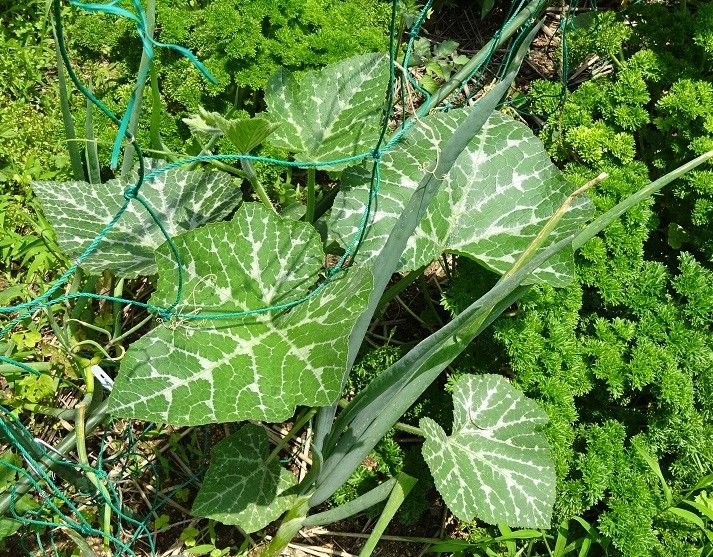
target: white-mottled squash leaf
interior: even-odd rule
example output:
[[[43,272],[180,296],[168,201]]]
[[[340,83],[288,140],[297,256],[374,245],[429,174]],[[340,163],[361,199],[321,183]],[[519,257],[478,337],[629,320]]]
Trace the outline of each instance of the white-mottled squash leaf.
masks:
[[[255,314],[227,319],[176,320],[153,330],[131,345],[123,359],[109,401],[109,409],[120,416],[181,425],[192,425],[243,420],[283,421],[293,415],[296,405],[321,406],[332,404],[339,397],[346,370],[349,336],[357,318],[364,309],[372,283],[371,272],[355,266],[335,278],[310,299],[284,312]],[[185,282],[183,299],[177,309],[185,313],[204,313],[245,311],[291,302],[308,294],[316,285],[324,259],[320,238],[311,224],[280,218],[256,203],[245,203],[230,222],[213,223],[173,239],[184,263]],[[166,244],[157,251],[159,282],[151,303],[165,307],[175,298],[177,267]]]
[[[407,246],[402,258],[403,270],[416,269],[438,257],[444,251],[463,254],[500,273],[506,272],[574,188],[551,162],[541,143],[526,126],[496,111],[456,161]],[[452,132],[467,117],[467,108],[427,116],[412,129],[398,146],[383,157],[379,195],[360,249],[361,261],[375,256],[382,247],[408,199]],[[329,235],[345,246],[356,232],[369,192],[371,169],[364,164],[346,171],[328,221]],[[572,276],[572,251],[564,249],[534,274],[535,279],[557,285],[567,284]],[[549,240],[553,242],[578,229],[591,216],[591,202],[581,195],[561,220]]]
[[[425,417],[419,422],[426,436],[422,451],[439,492],[449,508],[459,519],[467,521],[476,517],[491,524],[505,523],[513,527],[549,528],[555,496],[555,468],[545,436],[539,429],[548,421],[547,414],[500,375],[465,375],[457,381],[453,394],[454,413],[452,433],[449,437],[436,422]]]
[[[327,66],[320,70],[304,72],[298,79],[286,70],[279,70],[271,79],[266,87],[265,98],[268,108],[268,117],[279,126],[268,139],[272,145],[288,149],[296,154],[301,161],[323,162],[361,154],[373,149],[379,136],[386,89],[389,77],[388,58],[382,54],[367,54],[356,56]],[[343,169],[346,165],[342,164],[328,167],[333,170]]]
[[[83,182],[34,182],[31,187],[41,203],[44,213],[55,231],[59,245],[70,258],[77,259],[125,203],[124,190],[136,182],[136,173],[128,177],[116,179],[98,184]],[[222,172],[189,171],[181,168],[175,168],[145,182],[140,189],[140,195],[148,202],[171,236],[199,227],[207,223],[226,218],[241,203],[241,192],[230,175]],[[82,267],[93,274],[110,271],[119,276],[129,278],[156,273],[155,251],[167,240],[150,215],[140,203],[133,200],[124,214],[91,255],[83,262]],[[147,160],[147,172],[152,167]]]
[[[239,526],[245,533],[252,533],[262,529],[294,505],[298,495],[287,491],[296,484],[294,476],[275,459],[268,463],[269,443],[266,432],[258,425],[246,424],[240,430],[221,441],[212,449],[210,465],[190,512],[195,516],[213,519],[225,524]]]

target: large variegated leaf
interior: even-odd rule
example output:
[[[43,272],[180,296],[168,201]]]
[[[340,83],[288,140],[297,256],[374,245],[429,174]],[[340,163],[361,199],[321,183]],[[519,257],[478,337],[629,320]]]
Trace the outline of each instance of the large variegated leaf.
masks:
[[[127,178],[115,179],[98,185],[85,182],[34,182],[33,189],[42,205],[44,212],[56,233],[59,245],[72,258],[77,258],[113,218],[125,201],[123,194],[125,189],[135,183],[136,175]],[[176,168],[144,183],[140,192],[155,211],[169,234],[174,235],[203,225],[209,222],[226,218],[241,202],[240,190],[229,175],[221,172],[208,172],[192,171]],[[103,240],[95,252],[84,261],[82,267],[95,274],[107,270],[123,277],[133,277],[156,273],[155,250],[165,242],[165,238],[152,218],[140,203],[133,201],[120,220]]]
[[[124,358],[109,401],[110,410],[118,415],[173,424],[190,425],[251,419],[279,422],[291,416],[297,405],[322,406],[331,404],[338,398],[346,369],[349,335],[359,314],[363,311],[372,283],[370,271],[355,267],[341,274],[309,300],[282,314],[264,313],[224,320],[199,319],[184,322],[180,319],[158,327],[131,345]],[[242,205],[231,222],[214,223],[175,238],[185,269],[184,296],[179,308],[183,313],[241,311],[290,302],[304,296],[315,286],[324,256],[318,234],[310,224],[279,218],[258,204],[250,203]],[[175,298],[176,267],[166,244],[157,253],[159,280],[152,302],[165,307]]]
[[[213,519],[225,524],[239,526],[246,534],[260,530],[276,519],[295,504],[298,495],[286,491],[296,484],[294,476],[275,459],[268,463],[269,444],[266,432],[258,425],[246,424],[237,432],[222,440],[212,451],[210,465],[192,508],[192,515]]]
[[[414,269],[430,262],[444,251],[461,253],[500,273],[505,272],[528,245],[553,213],[574,189],[551,162],[541,143],[527,127],[496,111],[489,119],[448,173],[445,183],[431,203],[421,223],[410,240],[402,259],[403,269]],[[410,196],[452,132],[467,117],[467,108],[428,116],[416,125],[398,147],[384,156],[381,171],[381,186],[376,207],[360,250],[361,258],[370,258],[380,250]],[[328,222],[330,234],[345,246],[357,230],[369,190],[371,169],[365,165],[346,171]],[[551,258],[548,265],[534,273],[537,279],[561,286],[571,278],[572,255],[570,250]],[[551,238],[552,243],[575,230],[590,217],[590,204],[586,197],[580,197],[560,222]]]
[[[538,429],[547,422],[547,416],[537,405],[512,386],[501,375],[467,375],[458,380],[453,391],[454,415],[452,433],[449,437],[436,422],[425,417],[419,423],[426,436],[422,451],[440,493],[451,511],[462,520],[472,520],[474,516],[492,524],[501,523],[519,527],[549,528],[555,496],[555,470],[546,438]]]
[[[379,135],[385,92],[389,77],[388,58],[382,54],[366,54],[343,60],[317,71],[306,72],[298,79],[285,70],[281,70],[270,79],[264,96],[268,106],[268,116],[279,126],[269,139],[272,144],[297,153],[300,160],[316,162],[330,161],[363,153],[373,149]],[[330,166],[330,169],[341,169],[346,165]]]

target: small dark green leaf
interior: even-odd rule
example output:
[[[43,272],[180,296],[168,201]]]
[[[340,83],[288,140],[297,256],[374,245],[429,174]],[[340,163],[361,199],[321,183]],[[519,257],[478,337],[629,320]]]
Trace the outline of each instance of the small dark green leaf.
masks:
[[[422,87],[430,93],[434,93],[439,87],[439,83],[429,75],[425,75],[421,78],[420,83],[421,87]]]
[[[689,240],[689,235],[683,227],[675,223],[670,223],[668,227],[668,245],[674,249],[681,249],[684,243]]]
[[[9,465],[11,465],[17,468],[22,467],[22,462],[21,458],[8,450],[0,454],[0,493],[6,491],[8,487],[14,484],[17,476],[17,472],[8,466],[3,464],[3,462]]]
[[[15,534],[18,531],[22,524],[18,521],[12,519],[4,518],[0,518],[0,541]]]
[[[434,48],[434,55],[440,57],[446,57],[452,53],[458,48],[459,44],[458,42],[451,40],[445,40],[440,43]]]
[[[17,284],[0,291],[0,305],[8,305],[15,299],[23,296],[27,294],[27,286],[23,284]]]
[[[490,12],[493,8],[495,4],[495,0],[482,0],[481,11],[481,19],[484,19]]]
[[[705,531],[705,524],[701,518],[693,512],[683,509],[676,507],[671,507],[666,510],[682,518],[688,522],[697,526],[701,529]]]
[[[441,64],[435,60],[431,60],[433,61],[428,62],[426,66],[426,70],[429,74],[439,78],[442,80],[446,80],[446,73],[443,68]]]
[[[82,557],[98,557],[97,553],[96,553],[85,539],[77,532],[69,528],[62,528],[63,532],[76,544],[81,553]]]

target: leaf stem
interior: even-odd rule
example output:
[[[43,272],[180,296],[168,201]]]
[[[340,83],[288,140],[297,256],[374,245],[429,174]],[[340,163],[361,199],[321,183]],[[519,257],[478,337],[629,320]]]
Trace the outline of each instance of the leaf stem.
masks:
[[[500,281],[504,281],[511,276],[524,265],[537,250],[542,246],[561,219],[569,209],[576,198],[584,193],[588,190],[608,177],[608,174],[603,172],[570,194],[563,202],[560,207],[556,210],[523,252],[518,259],[505,274],[501,277]]]
[[[85,427],[86,413],[87,409],[91,404],[94,394],[94,376],[89,365],[83,368],[86,386],[86,393],[83,399],[75,408],[75,427],[77,456],[80,463],[89,468],[89,461],[86,446],[86,431]],[[110,495],[105,485],[99,480],[94,472],[87,471],[86,476],[91,482],[101,493],[105,501],[103,512],[104,548],[111,555],[109,545],[111,537],[111,516]]]
[[[49,304],[45,309],[46,315],[50,326],[53,332],[64,348],[68,353],[71,352],[71,345],[67,336],[63,330],[59,326],[54,316],[54,311]]]
[[[442,254],[442,255],[439,261],[438,261],[440,266],[441,266],[445,274],[447,279],[450,280],[452,279],[452,271],[449,265],[448,260],[446,254]]]
[[[288,511],[282,521],[277,532],[267,547],[260,553],[260,557],[278,557],[302,527],[306,518],[306,515],[309,509],[309,497],[301,497],[298,501],[295,507]]]
[[[393,429],[425,438],[425,432],[421,428],[414,426],[401,422],[397,422],[393,425]],[[345,399],[340,399],[338,403],[339,407],[343,409],[349,406],[349,401]]]
[[[317,513],[306,518],[303,524],[304,527],[313,526],[321,526],[343,520],[359,513],[381,502],[387,498],[392,491],[396,482],[396,478],[391,478],[374,488],[360,496],[344,504],[320,513]]]
[[[440,326],[444,326],[444,323],[436,308],[430,295],[428,285],[423,274],[420,274],[418,278],[419,288],[429,311],[432,315],[437,321]]]
[[[314,219],[317,220],[323,215],[331,208],[336,197],[339,191],[339,188],[332,188],[322,192],[323,194],[320,199],[316,204],[315,210]]]
[[[395,299],[404,310],[427,331],[433,332],[433,327],[427,323],[417,314],[397,295]]]
[[[121,335],[121,320],[122,304],[118,302],[113,302],[113,318],[114,324],[111,339],[115,339]],[[123,295],[125,280],[123,277],[118,280],[113,292],[113,296],[120,299]]]
[[[393,541],[420,544],[428,544],[430,545],[447,541],[441,538],[433,537],[435,538],[409,536],[385,535],[380,538],[386,541]],[[368,538],[369,534],[364,533],[332,531],[317,526],[305,533],[312,534],[330,536],[363,539]],[[489,536],[487,540],[491,539]]]
[[[150,138],[150,144],[153,149],[161,149],[162,143],[160,134],[161,118],[161,98],[158,83],[157,71],[155,66],[152,66],[150,73],[151,95],[151,110],[149,134]]]
[[[269,463],[276,458],[279,454],[289,443],[302,429],[309,421],[313,417],[317,410],[316,408],[309,408],[302,413],[288,433],[281,440],[276,446],[267,458],[265,464]]]
[[[149,315],[128,330],[124,332],[119,336],[111,339],[107,346],[111,346],[117,344],[124,339],[134,333],[140,329],[154,318],[154,315]]]
[[[315,214],[315,207],[316,203],[315,199],[316,181],[316,168],[312,167],[307,169],[307,206],[305,220],[310,223],[314,222]]]
[[[271,201],[266,191],[260,182],[258,177],[250,161],[245,160],[241,160],[241,166],[259,199],[265,206],[267,208],[275,214],[278,214]]]
[[[22,362],[27,366],[39,372],[45,372],[50,370],[52,366],[52,362]],[[12,364],[0,364],[0,375],[4,375],[15,372],[22,372],[19,367]]]
[[[99,184],[101,181],[100,168],[97,145],[94,133],[92,113],[93,103],[88,99],[86,100],[85,129],[85,151],[88,179],[91,184]],[[92,86],[90,81],[87,88],[91,91]]]
[[[379,301],[374,313],[378,315],[390,302],[418,278],[423,273],[425,266],[418,269],[411,271],[400,279],[395,284],[388,288]]]
[[[414,426],[401,422],[396,422],[393,427],[396,430],[411,434],[416,436],[425,438],[426,434],[421,428]]]
[[[70,408],[59,408],[51,407],[35,403],[26,403],[14,407],[34,413],[53,417],[61,420],[65,420],[69,422],[74,421],[76,414],[75,410]],[[10,401],[11,406],[14,401]]]
[[[206,161],[209,165],[234,175],[242,179],[248,179],[248,175],[243,171],[233,166],[217,160],[210,161]]]

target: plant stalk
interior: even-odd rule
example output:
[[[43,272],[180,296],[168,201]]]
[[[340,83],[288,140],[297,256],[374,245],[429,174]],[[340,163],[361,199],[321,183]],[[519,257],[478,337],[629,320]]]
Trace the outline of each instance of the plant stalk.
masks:
[[[375,315],[379,315],[384,308],[405,289],[411,284],[419,278],[425,269],[425,265],[418,269],[411,271],[400,279],[393,285],[387,289],[380,299],[375,311]]]
[[[402,422],[398,422],[394,424],[393,429],[414,435],[420,437],[425,437],[425,433],[421,428],[414,426]],[[349,406],[349,401],[345,399],[340,399],[338,403],[339,407],[343,409]]]
[[[118,344],[118,343],[139,330],[153,319],[155,315],[149,315],[143,319],[138,323],[126,331],[125,331],[119,336],[112,338],[108,343],[107,347]]]
[[[303,521],[303,526],[307,527],[312,526],[320,526],[333,523],[353,516],[387,499],[392,491],[396,482],[396,478],[391,478],[364,494],[344,504],[329,510],[309,516]]]
[[[65,333],[65,330],[61,329],[54,316],[54,312],[50,304],[45,309],[46,316],[50,327],[64,349],[69,353],[72,349],[69,339]]]
[[[32,413],[44,415],[71,422],[75,419],[76,415],[75,410],[70,408],[60,408],[50,407],[35,403],[25,403],[20,406],[21,409]]]
[[[396,482],[383,511],[378,520],[358,557],[371,557],[381,537],[384,533],[391,520],[395,515],[401,505],[417,482],[417,479],[401,471],[396,478]]]
[[[512,266],[499,280],[500,283],[511,276],[531,258],[537,250],[541,248],[556,226],[561,219],[570,208],[575,199],[608,177],[608,173],[602,173],[570,194],[548,220],[535,237]]]
[[[161,98],[159,89],[157,72],[155,66],[152,66],[150,72],[151,94],[151,106],[150,129],[149,134],[151,147],[157,150],[163,147],[160,134],[161,118]]]
[[[423,298],[427,306],[428,310],[437,321],[441,327],[445,324],[441,318],[433,301],[430,295],[427,282],[423,274],[418,277],[419,288],[421,292]]]
[[[94,375],[89,367],[84,368],[87,390],[86,394],[83,400],[79,403],[75,409],[75,421],[76,443],[77,454],[79,462],[88,468],[90,467],[86,446],[86,431],[85,426],[86,412],[91,403],[94,393]],[[111,523],[111,508],[109,504],[110,496],[106,486],[99,480],[94,472],[85,471],[86,476],[102,495],[106,501],[103,508],[103,516],[104,548],[110,555]]]
[[[110,340],[115,339],[121,336],[121,323],[122,305],[118,302],[113,302],[112,313],[113,311],[113,331]],[[123,295],[125,280],[123,277],[118,280],[113,292],[113,297],[117,298],[121,298]]]
[[[88,181],[93,184],[97,184],[101,182],[97,143],[94,135],[92,114],[93,104],[88,98],[86,101],[85,132],[85,153],[88,177]],[[89,90],[91,90],[91,81],[88,85]]]
[[[295,507],[286,513],[277,532],[266,548],[260,553],[260,557],[278,557],[296,535],[303,526],[309,509],[309,497],[301,497]]]
[[[56,57],[60,98],[60,105],[65,131],[65,136],[67,143],[67,147],[74,180],[84,180],[85,176],[80,152],[76,141],[76,135],[73,118],[71,112],[68,90],[63,62],[58,49],[57,48]],[[54,26],[52,25],[55,44],[58,44],[58,37]]]

